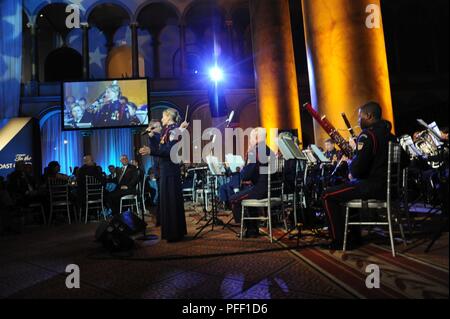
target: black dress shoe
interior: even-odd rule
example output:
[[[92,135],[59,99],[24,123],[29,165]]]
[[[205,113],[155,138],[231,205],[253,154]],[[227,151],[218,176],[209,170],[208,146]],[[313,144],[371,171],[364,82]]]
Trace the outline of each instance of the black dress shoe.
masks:
[[[256,238],[261,236],[263,234],[260,234],[259,230],[249,230],[245,233],[245,237],[248,238]]]
[[[263,235],[258,232],[260,231],[245,231],[243,235],[244,238],[259,238],[257,237],[261,236]],[[236,237],[240,238],[241,236],[240,232],[236,234]]]
[[[343,244],[339,242],[333,241],[333,242],[322,245],[320,247],[327,250],[338,251],[342,250],[343,246]]]

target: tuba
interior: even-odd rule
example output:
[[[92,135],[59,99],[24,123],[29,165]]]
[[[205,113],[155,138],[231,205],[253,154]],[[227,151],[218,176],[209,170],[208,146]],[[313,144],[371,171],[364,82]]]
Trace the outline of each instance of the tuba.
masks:
[[[440,154],[439,147],[436,143],[432,135],[426,130],[421,132],[414,135],[414,144],[419,151],[423,154],[423,158],[428,161],[428,164],[433,168],[438,168],[441,166],[441,162],[437,160]]]

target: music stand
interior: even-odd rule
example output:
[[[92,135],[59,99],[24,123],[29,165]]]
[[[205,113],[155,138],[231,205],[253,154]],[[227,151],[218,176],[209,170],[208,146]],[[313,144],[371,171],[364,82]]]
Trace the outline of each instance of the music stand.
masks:
[[[311,149],[316,158],[318,159],[320,163],[325,164],[331,164],[331,160],[327,158],[319,148],[315,145],[310,145]]]
[[[304,155],[306,159],[308,165],[313,166],[315,166],[318,162],[318,161],[311,150],[303,150],[302,152]]]
[[[296,160],[296,167],[294,193],[293,205],[294,209],[294,223],[293,227],[281,237],[277,239],[279,241],[289,235],[289,239],[297,238],[297,245],[298,247],[301,235],[301,231],[303,224],[298,222],[297,213],[297,194],[299,194],[300,206],[300,211],[304,222],[305,218],[304,209],[303,205],[304,201],[304,194],[303,190],[304,186],[304,179],[299,177],[300,168],[303,166],[301,162],[308,162],[308,157],[300,148],[295,142],[293,138],[290,134],[281,134],[278,140],[279,149],[282,155],[285,160]],[[297,230],[297,235],[292,235],[293,230]]]
[[[209,172],[210,182],[209,182],[211,198],[211,213],[210,217],[203,226],[200,227],[198,231],[193,238],[195,239],[209,226],[211,226],[211,231],[214,231],[215,226],[223,225],[223,223],[217,216],[218,212],[217,208],[216,193],[216,189],[217,177],[224,176],[225,170],[223,163],[219,162],[217,157],[211,156],[207,156],[206,159],[209,168]]]
[[[237,173],[237,168],[241,168],[245,166],[245,162],[243,158],[239,155],[228,154],[224,157],[226,158],[226,162],[228,163],[230,171],[233,173]]]
[[[202,209],[204,216],[197,221],[196,225],[200,224],[203,221],[207,221],[208,219],[208,215],[206,199],[206,191],[205,191],[208,179],[207,176],[208,168],[206,167],[200,167],[202,168],[197,168],[193,169],[196,173],[196,177],[194,182],[195,184],[194,186],[196,194],[195,195],[195,203],[197,203],[197,186],[199,185],[199,181],[201,181],[202,199]]]

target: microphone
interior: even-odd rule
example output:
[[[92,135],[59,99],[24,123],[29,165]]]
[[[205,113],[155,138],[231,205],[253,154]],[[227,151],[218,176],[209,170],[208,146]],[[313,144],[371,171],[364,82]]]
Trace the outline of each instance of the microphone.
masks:
[[[144,136],[150,133],[158,127],[153,127],[155,126],[148,128],[141,133],[142,136]]]

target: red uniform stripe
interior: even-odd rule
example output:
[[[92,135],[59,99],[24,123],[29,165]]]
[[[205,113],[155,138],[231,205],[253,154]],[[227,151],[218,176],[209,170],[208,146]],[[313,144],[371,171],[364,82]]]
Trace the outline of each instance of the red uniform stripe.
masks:
[[[336,234],[331,216],[333,216],[332,215],[329,209],[328,202],[329,197],[333,196],[350,191],[355,189],[354,187],[350,187],[338,191],[326,194],[325,194],[323,199],[325,204],[325,210],[328,216],[330,223],[332,233],[332,237],[335,241],[336,237]]]

